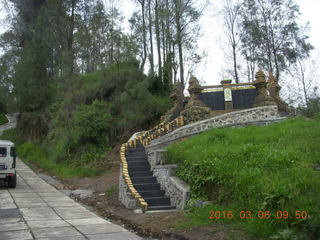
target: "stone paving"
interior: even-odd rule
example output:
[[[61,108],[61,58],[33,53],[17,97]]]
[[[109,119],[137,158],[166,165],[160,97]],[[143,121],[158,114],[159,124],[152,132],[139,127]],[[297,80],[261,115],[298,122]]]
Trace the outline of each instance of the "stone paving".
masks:
[[[29,240],[34,239],[49,240],[80,240],[84,239],[101,240],[138,240],[143,239],[125,229],[106,220],[96,215],[92,212],[59,191],[44,181],[27,166],[18,159],[17,164],[18,179],[17,177],[17,187],[14,189],[7,189],[4,184],[0,185],[0,240]]]

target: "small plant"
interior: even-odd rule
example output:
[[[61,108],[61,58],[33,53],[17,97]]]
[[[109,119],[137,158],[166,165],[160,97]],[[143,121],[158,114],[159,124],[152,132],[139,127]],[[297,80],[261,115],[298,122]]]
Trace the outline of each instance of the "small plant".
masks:
[[[115,195],[117,193],[118,189],[116,186],[111,186],[113,187],[108,188],[105,193],[107,197],[111,197]]]
[[[288,229],[284,229],[280,231],[275,235],[269,238],[271,239],[278,240],[294,240],[298,239],[297,237],[292,230]]]

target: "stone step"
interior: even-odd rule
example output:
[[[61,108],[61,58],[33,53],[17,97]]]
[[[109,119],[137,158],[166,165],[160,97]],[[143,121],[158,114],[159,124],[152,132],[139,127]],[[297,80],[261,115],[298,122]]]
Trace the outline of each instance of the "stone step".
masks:
[[[128,164],[129,169],[130,167],[141,166],[145,166],[150,168],[149,162],[145,161],[132,161],[134,162],[129,161]]]
[[[148,161],[146,156],[135,157],[127,156],[126,159],[128,162],[131,161],[129,162],[134,161],[146,161],[147,162]]]
[[[126,155],[126,157],[146,157],[145,153],[143,152],[127,152]]]
[[[148,206],[169,206],[171,205],[170,198],[165,196],[161,197],[160,197],[144,198],[144,199],[148,204]]]
[[[131,172],[136,172],[141,171],[139,172],[144,171],[150,171],[150,166],[145,165],[143,166],[132,166],[128,165],[129,174]]]
[[[153,176],[153,173],[150,171],[133,171],[129,172],[131,178],[138,177],[142,177]]]
[[[162,190],[160,188],[160,184],[158,183],[152,183],[148,184],[134,184],[135,189],[139,192],[142,191],[158,190]]]
[[[139,194],[144,198],[158,197],[162,197],[165,196],[165,191],[163,190],[153,190],[151,191],[140,191]]]
[[[147,177],[134,177],[132,178],[131,176],[131,179],[134,185],[135,184],[150,183],[157,183],[157,181],[156,177],[151,176],[151,177],[149,176]]]
[[[172,210],[176,209],[176,207],[171,205],[167,205],[165,206],[150,206],[148,207],[148,211],[146,212],[151,211],[166,210]]]
[[[127,154],[130,153],[128,154],[135,153],[140,153],[145,154],[145,150],[144,149],[136,148],[131,148],[133,149],[129,149],[127,150]]]

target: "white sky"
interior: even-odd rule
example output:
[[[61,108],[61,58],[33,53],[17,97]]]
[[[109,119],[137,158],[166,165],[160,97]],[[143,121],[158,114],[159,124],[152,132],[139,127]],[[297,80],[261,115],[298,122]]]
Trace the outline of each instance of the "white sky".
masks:
[[[217,14],[218,10],[221,5],[222,0],[210,0],[211,4],[207,7],[201,20],[202,34],[199,39],[199,43],[198,47],[199,53],[206,52],[206,55],[193,73],[198,78],[201,83],[210,85],[215,84],[219,84],[221,79],[231,77],[222,69],[226,67],[223,49],[226,47],[225,38],[222,28],[221,16]],[[320,26],[319,28],[320,20],[320,0],[295,0],[300,6],[301,15],[300,19],[301,23],[310,22],[310,30],[309,34],[310,38],[309,41],[315,48],[315,52],[320,52]],[[105,3],[110,4],[112,1],[115,5],[119,6],[126,18],[124,24],[124,28],[128,27],[127,19],[129,19],[135,7],[132,0],[122,0],[121,2],[117,1],[104,0]],[[0,33],[4,32],[6,28],[4,21],[6,18],[6,13],[2,10],[0,13]]]
[[[209,0],[210,4],[206,9],[200,22],[202,29],[202,35],[199,39],[198,46],[199,53],[206,53],[201,63],[198,65],[193,73],[198,79],[203,84],[211,85],[216,84],[220,84],[221,79],[226,78],[231,78],[224,69],[226,66],[225,54],[223,50],[226,46],[226,39],[223,30],[221,16],[217,15],[222,4],[222,0]],[[300,24],[310,23],[310,31],[308,34],[310,37],[309,42],[315,47],[314,54],[319,53],[320,49],[320,0],[296,0],[296,3],[300,5],[300,10],[301,14],[300,19]],[[126,17],[131,16],[135,6],[132,0],[123,0],[120,4],[123,12]]]

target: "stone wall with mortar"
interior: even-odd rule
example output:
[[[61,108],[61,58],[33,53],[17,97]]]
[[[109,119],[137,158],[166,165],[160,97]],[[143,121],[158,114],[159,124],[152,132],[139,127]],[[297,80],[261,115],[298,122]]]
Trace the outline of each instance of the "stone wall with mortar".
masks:
[[[121,170],[120,169],[119,182],[119,193],[118,198],[121,203],[127,208],[131,209],[135,209],[138,208],[138,205],[136,200],[132,195],[128,188],[127,184],[126,184]]]
[[[157,179],[160,184],[162,189],[165,190],[167,196],[169,196],[171,201],[171,204],[176,206],[177,208],[178,209],[183,210],[190,196],[190,187],[184,182],[178,178],[174,176],[173,176],[178,166],[179,165],[172,165],[161,165],[155,166],[153,170],[153,175],[158,178]]]
[[[213,128],[230,127],[238,127],[255,124],[256,125],[264,125],[275,122],[285,119],[279,115],[278,109],[276,105],[267,106],[259,107],[237,111],[224,114],[183,126],[163,136],[156,139],[152,140],[150,145],[146,146],[146,152],[152,152],[158,150],[163,149],[167,146],[183,138],[192,136],[205,131]]]

